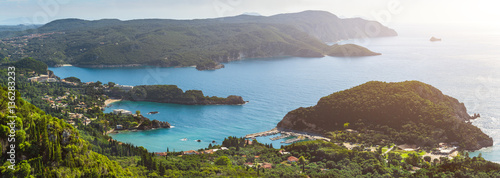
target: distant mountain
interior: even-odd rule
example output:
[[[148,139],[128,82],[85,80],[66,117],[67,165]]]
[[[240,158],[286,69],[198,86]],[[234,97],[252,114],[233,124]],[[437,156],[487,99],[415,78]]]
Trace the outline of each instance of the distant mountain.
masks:
[[[260,16],[244,16],[244,15],[233,17],[228,17],[219,19],[227,22],[238,23],[259,23],[282,24],[290,25],[300,30],[305,32],[314,37],[324,42],[333,42],[341,40],[357,38],[369,38],[378,37],[397,36],[397,32],[375,21],[370,21],[359,18],[352,18],[342,19],[329,12],[323,11],[314,11],[310,10],[297,13],[280,14],[268,17]]]
[[[257,16],[262,16],[262,15],[256,12],[246,12],[241,15],[244,15]]]
[[[43,25],[28,24],[28,25],[21,24],[19,25],[0,25],[0,32],[9,31],[13,32],[18,31],[22,31],[30,29],[34,29],[39,27]]]
[[[416,81],[408,81],[395,83],[375,82],[368,82],[350,89],[334,93],[328,96],[321,98],[315,106],[304,108],[299,108],[288,113],[278,125],[279,129],[288,129],[320,133],[343,130],[347,128],[361,131],[374,130],[370,133],[371,139],[378,139],[400,144],[414,144],[426,147],[436,147],[439,142],[451,143],[456,142],[461,148],[469,150],[476,150],[483,147],[492,146],[493,140],[476,127],[469,123],[472,118],[468,114],[464,105],[454,98],[448,96],[432,86]]]
[[[360,19],[340,19],[331,13],[320,11],[307,11],[299,13],[283,14],[268,17],[244,15],[212,19],[184,20],[171,20],[151,19],[122,21],[114,19],[107,19],[92,21],[77,19],[64,19],[51,22],[39,28],[16,33],[15,37],[35,33],[46,35],[38,38],[30,38],[22,53],[17,53],[18,56],[27,55],[51,65],[70,63],[75,65],[92,67],[115,66],[135,64],[165,66],[187,66],[208,64],[210,60],[217,63],[237,60],[244,58],[282,56],[315,57],[321,57],[328,54],[329,48],[323,41],[335,41],[344,39],[364,37],[377,37],[398,35],[395,31],[384,26],[377,22]],[[380,33],[372,33],[363,31],[373,26]]]

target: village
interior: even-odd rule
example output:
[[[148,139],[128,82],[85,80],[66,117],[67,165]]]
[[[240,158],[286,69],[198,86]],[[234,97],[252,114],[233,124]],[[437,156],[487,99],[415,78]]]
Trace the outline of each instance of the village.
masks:
[[[32,76],[26,79],[27,81],[33,83],[59,83],[72,89],[71,92],[67,91],[61,94],[54,94],[50,95],[48,94],[42,95],[41,100],[46,101],[50,108],[61,113],[65,121],[77,128],[77,123],[81,123],[83,125],[88,125],[93,121],[97,119],[97,117],[91,117],[92,113],[96,113],[96,110],[103,110],[107,105],[120,100],[110,98],[104,94],[101,94],[94,99],[89,99],[90,97],[81,92],[86,87],[93,86],[93,89],[99,90],[101,86],[103,90],[108,91],[111,87],[107,84],[102,85],[91,82],[81,83],[83,82],[66,79],[59,79],[57,76],[48,74],[38,74],[33,71],[26,74]],[[112,86],[127,91],[133,88],[133,86],[115,84]],[[125,110],[116,110],[112,113],[117,114],[119,113],[124,114],[132,114],[132,112]]]

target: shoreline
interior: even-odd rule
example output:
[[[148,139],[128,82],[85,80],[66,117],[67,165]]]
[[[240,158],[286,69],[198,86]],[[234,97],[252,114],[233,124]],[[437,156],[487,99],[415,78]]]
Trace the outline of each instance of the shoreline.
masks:
[[[281,129],[276,127],[272,129],[267,131],[249,134],[245,135],[244,139],[245,138],[253,138],[258,137],[269,136],[279,134],[283,134],[296,137],[299,138],[299,137],[304,138],[296,141],[298,141],[305,140],[303,139],[316,140],[321,140],[328,141],[328,143],[331,139],[325,137],[319,134],[303,132],[285,129]]]
[[[108,99],[104,101],[104,106],[107,107],[111,104],[115,102],[122,101],[122,99]]]

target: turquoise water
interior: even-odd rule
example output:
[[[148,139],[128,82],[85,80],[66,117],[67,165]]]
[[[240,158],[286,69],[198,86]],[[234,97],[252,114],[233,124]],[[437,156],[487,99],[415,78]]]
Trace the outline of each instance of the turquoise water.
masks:
[[[206,95],[217,96],[239,95],[250,102],[241,106],[194,106],[158,103],[125,101],[112,104],[105,112],[119,108],[146,113],[152,111],[160,111],[155,115],[146,115],[150,118],[170,122],[175,128],[113,134],[115,139],[144,147],[152,151],[181,150],[199,149],[207,146],[213,140],[219,143],[227,136],[243,136],[247,134],[269,130],[275,127],[287,112],[300,107],[312,106],[323,96],[373,80],[393,82],[409,80],[417,80],[433,85],[445,93],[465,103],[469,113],[480,113],[482,117],[473,123],[494,138],[495,146],[471,154],[481,153],[487,159],[500,162],[500,114],[500,71],[500,34],[494,30],[478,30],[459,28],[462,30],[430,29],[423,27],[401,27],[395,28],[401,36],[366,40],[351,40],[383,55],[379,56],[342,58],[334,57],[312,58],[287,57],[277,58],[251,59],[227,63],[225,68],[214,71],[198,71],[193,68],[168,68],[146,67],[99,69],[71,67],[49,68],[61,77],[75,76],[86,82],[90,81],[113,82],[124,85],[177,84],[182,90],[195,89],[202,90]],[[272,143],[277,148],[281,140],[272,142],[267,138],[258,138],[261,142]],[[440,42],[429,42],[430,35],[444,39]],[[203,142],[194,142],[199,138]],[[189,140],[182,141],[183,137]]]

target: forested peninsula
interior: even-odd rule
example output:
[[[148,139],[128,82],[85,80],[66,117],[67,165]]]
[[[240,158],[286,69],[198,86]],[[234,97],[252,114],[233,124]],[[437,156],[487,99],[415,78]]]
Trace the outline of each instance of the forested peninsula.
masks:
[[[241,96],[231,95],[225,98],[213,96],[211,97],[204,95],[202,91],[198,90],[188,90],[184,92],[179,88],[175,85],[142,85],[133,87],[130,91],[125,91],[121,89],[116,87],[112,87],[107,95],[114,97],[121,97],[121,99],[133,101],[144,101],[164,103],[184,104],[189,105],[241,105],[246,103]]]
[[[324,133],[350,129],[362,134],[353,134],[352,141],[358,142],[367,141],[377,143],[413,144],[425,148],[436,148],[440,142],[459,146],[463,150],[475,150],[493,145],[493,140],[470,122],[472,118],[467,112],[465,106],[456,99],[446,95],[431,85],[416,81],[411,81],[391,83],[372,81],[350,89],[334,93],[328,96],[321,98],[315,106],[295,109],[287,114],[278,124],[278,128],[320,133]]]

